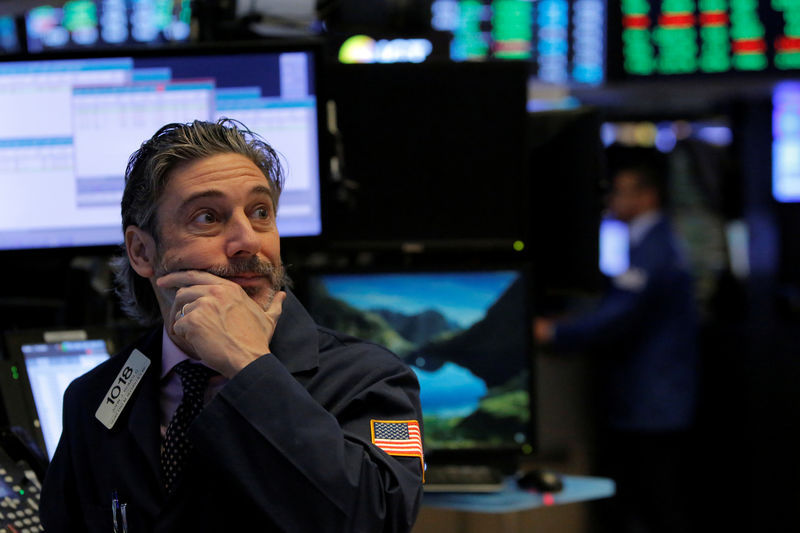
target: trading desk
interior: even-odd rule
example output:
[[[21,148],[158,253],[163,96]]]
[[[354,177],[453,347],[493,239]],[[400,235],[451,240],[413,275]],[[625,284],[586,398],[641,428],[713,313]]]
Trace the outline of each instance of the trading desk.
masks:
[[[611,479],[594,477],[562,475],[564,489],[555,493],[541,493],[534,490],[524,490],[519,488],[513,478],[506,480],[504,489],[498,492],[486,493],[458,493],[452,492],[438,493],[424,493],[423,506],[453,510],[484,513],[506,513],[534,509],[540,507],[579,502],[610,497],[615,494],[615,483]]]
[[[610,497],[615,494],[615,485],[612,480],[604,478],[564,475],[562,478],[564,489],[555,493],[542,493],[532,490],[521,490],[513,478],[507,479],[503,490],[495,493],[445,493],[433,492],[425,493],[421,512],[413,533],[484,533],[489,530],[498,533],[516,533],[536,531],[558,531],[566,533],[585,530],[583,525],[587,519],[586,509],[564,510],[563,504],[582,502]]]

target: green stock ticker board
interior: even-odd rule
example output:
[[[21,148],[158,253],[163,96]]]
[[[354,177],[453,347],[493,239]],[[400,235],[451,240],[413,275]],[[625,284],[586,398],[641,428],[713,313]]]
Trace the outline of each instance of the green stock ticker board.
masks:
[[[627,78],[651,76],[761,72],[781,73],[800,69],[800,2],[795,0],[640,0],[622,0],[615,11],[620,18],[612,27],[620,30],[616,36],[610,31],[610,48],[618,51],[616,72]]]

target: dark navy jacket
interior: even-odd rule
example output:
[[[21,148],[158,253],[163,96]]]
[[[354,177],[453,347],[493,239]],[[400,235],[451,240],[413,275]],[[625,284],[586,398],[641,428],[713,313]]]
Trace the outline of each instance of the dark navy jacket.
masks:
[[[613,279],[610,287],[596,309],[556,326],[554,345],[557,350],[587,350],[604,355],[602,379],[603,398],[610,426],[620,430],[669,431],[686,429],[692,424],[696,405],[698,372],[698,319],[691,278],[683,257],[679,250],[667,219],[662,217],[645,235],[640,243],[630,246],[630,269]]]
[[[127,503],[128,533],[193,531],[326,532],[409,532],[415,519],[421,496],[421,458],[390,456],[371,443],[370,420],[421,420],[417,378],[398,358],[381,347],[317,327],[295,297],[289,293],[271,345],[274,354],[261,356],[228,382],[199,415],[188,431],[195,448],[172,496],[164,493],[159,466],[159,375],[161,352],[161,326],[135,345],[153,361],[111,431],[95,419],[95,412],[134,347],[128,348],[71,384],[64,397],[64,432],[44,482],[40,516],[47,532],[112,532],[111,493],[117,491],[120,502]]]

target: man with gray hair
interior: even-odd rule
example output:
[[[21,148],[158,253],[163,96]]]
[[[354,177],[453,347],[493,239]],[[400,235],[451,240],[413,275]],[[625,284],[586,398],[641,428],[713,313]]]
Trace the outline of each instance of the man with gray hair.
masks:
[[[74,382],[65,393],[63,434],[46,476],[41,499],[41,519],[47,531],[176,531],[403,532],[411,530],[420,504],[423,464],[418,383],[412,371],[387,350],[316,325],[287,287],[275,218],[283,181],[279,160],[271,147],[239,123],[225,121],[165,125],[130,158],[121,208],[126,252],[114,260],[120,298],[126,313],[153,328],[138,341]]]

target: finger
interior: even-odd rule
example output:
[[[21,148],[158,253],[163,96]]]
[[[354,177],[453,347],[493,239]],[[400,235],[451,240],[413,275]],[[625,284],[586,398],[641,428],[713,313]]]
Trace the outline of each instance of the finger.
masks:
[[[189,311],[191,307],[190,305],[206,294],[208,292],[203,290],[203,286],[180,287],[175,293],[171,305],[171,314],[173,317],[173,322],[177,321],[185,316]]]
[[[179,334],[179,327],[186,324],[186,319],[191,312],[193,300],[182,304],[177,304],[173,306],[173,318],[170,325],[174,333]]]
[[[218,286],[230,285],[239,287],[234,283],[204,271],[180,271],[168,274],[157,279],[156,283],[170,300],[171,315],[174,321],[180,318],[179,313],[184,304],[194,301],[207,293],[207,288],[213,285]]]
[[[157,279],[156,284],[161,288],[167,289],[171,288],[176,289],[196,285],[228,284],[232,284],[233,282],[220,277],[205,271],[199,270],[187,270],[183,271],[178,271],[169,273]]]
[[[171,325],[172,331],[180,336],[182,336],[192,328],[192,323],[196,323],[195,317],[191,314],[196,311],[199,312],[204,309],[205,303],[200,299],[195,300],[191,300],[175,307],[175,311],[173,315],[173,319]]]
[[[172,332],[179,337],[185,338],[185,334],[187,333],[189,325],[188,316],[188,308],[185,312],[184,316],[181,316],[180,310],[177,312],[171,325]]]
[[[212,285],[190,285],[192,286],[181,287],[176,290],[174,298],[173,309],[176,310],[180,310],[183,304],[192,302],[204,296],[224,293],[224,290],[215,289],[211,289]],[[233,288],[238,288],[238,285],[233,284]]]
[[[282,312],[282,307],[285,300],[287,296],[285,291],[278,291],[269,306],[265,312],[267,318],[273,325],[273,326],[277,324],[278,319]]]
[[[181,287],[175,290],[171,306],[171,310],[173,315],[181,310],[184,304],[195,302],[200,299],[206,297],[213,299],[239,298],[245,302],[250,301],[240,286],[233,282],[228,283],[216,284],[203,284]]]
[[[199,306],[202,307],[201,300],[209,297],[209,285],[195,285],[197,286],[183,287],[178,289],[175,293],[171,306],[171,313],[173,325],[181,321]]]

